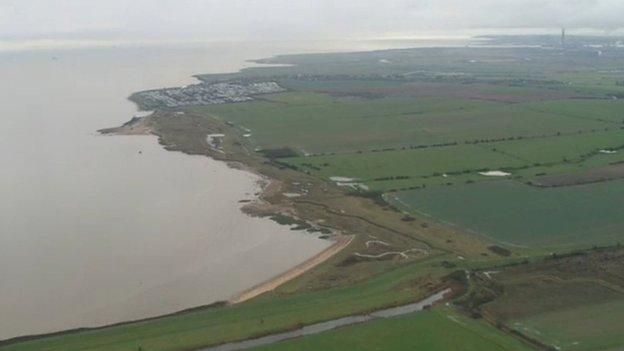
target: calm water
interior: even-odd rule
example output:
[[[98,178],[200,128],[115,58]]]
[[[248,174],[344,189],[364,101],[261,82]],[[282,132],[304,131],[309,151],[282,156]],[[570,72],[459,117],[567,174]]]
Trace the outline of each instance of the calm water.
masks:
[[[245,59],[264,57],[279,53],[381,48],[388,44],[281,44],[219,44],[199,46],[145,47],[17,52],[0,52],[0,258],[0,339],[86,326],[95,326],[163,314],[220,300],[273,276],[302,261],[330,244],[312,235],[294,231],[267,220],[248,217],[240,212],[239,200],[251,198],[258,190],[258,177],[204,157],[195,157],[164,151],[151,136],[109,137],[95,135],[97,129],[118,125],[134,115],[135,107],[125,97],[137,90],[193,83],[192,74],[231,71],[246,66]]]

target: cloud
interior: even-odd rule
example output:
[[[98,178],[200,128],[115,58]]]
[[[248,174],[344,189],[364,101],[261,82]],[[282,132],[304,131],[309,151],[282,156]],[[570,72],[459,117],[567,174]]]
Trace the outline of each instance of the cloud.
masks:
[[[135,0],[0,0],[0,37],[123,37],[207,40],[249,39],[258,40],[307,39],[364,36],[381,36],[386,33],[417,33],[421,31],[457,31],[479,28],[555,28],[559,27],[578,28],[588,27],[610,30],[622,27],[621,15],[624,11],[624,1],[620,0],[359,0]]]

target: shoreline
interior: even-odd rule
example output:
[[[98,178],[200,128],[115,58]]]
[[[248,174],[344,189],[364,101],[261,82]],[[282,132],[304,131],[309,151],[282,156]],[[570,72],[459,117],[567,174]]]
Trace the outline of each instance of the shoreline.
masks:
[[[212,304],[224,303],[230,305],[241,303],[276,289],[282,285],[302,275],[328,260],[351,244],[356,235],[346,235],[332,229],[333,232],[329,238],[322,240],[329,240],[333,242],[331,245],[300,263],[269,279],[236,293],[226,301],[218,301]],[[278,179],[262,173],[257,169],[241,161],[230,158],[227,153],[222,152],[217,155],[213,152],[202,156],[209,157],[216,161],[224,162],[229,167],[256,175],[260,178],[258,181],[259,191],[251,202],[247,203],[240,207],[240,211],[248,215],[256,217],[265,217],[275,214],[283,214],[296,217],[294,207],[273,203],[267,199],[281,193],[282,181]],[[149,119],[153,114],[140,117],[135,117],[118,127],[108,128],[99,130],[100,135],[120,136],[141,135],[153,135],[159,137],[154,128],[154,123]],[[175,151],[168,149],[161,144],[168,151]]]
[[[0,341],[0,345],[55,335],[69,334],[91,330],[95,330],[187,313],[208,308],[239,304],[274,290],[287,283],[305,274],[334,257],[352,244],[357,233],[352,232],[344,223],[326,223],[327,217],[358,222],[362,221],[364,226],[373,226],[375,230],[388,231],[404,240],[413,240],[417,245],[425,244],[424,256],[430,255],[433,246],[419,238],[409,238],[403,232],[379,225],[362,217],[349,214],[342,210],[338,212],[329,210],[329,206],[323,204],[320,211],[324,214],[319,218],[301,214],[299,206],[317,206],[315,201],[288,199],[286,195],[294,183],[290,176],[281,177],[282,168],[276,172],[265,165],[268,161],[259,159],[251,151],[240,144],[244,138],[236,132],[232,133],[232,125],[215,119],[200,126],[196,114],[166,109],[152,111],[144,116],[136,116],[119,126],[97,130],[98,135],[109,136],[153,135],[157,137],[159,145],[167,151],[176,151],[192,156],[202,156],[227,163],[228,167],[251,173],[258,176],[258,190],[251,201],[245,201],[239,210],[250,216],[257,217],[269,217],[282,215],[307,224],[315,231],[321,228],[328,231],[321,238],[332,242],[329,246],[312,256],[273,277],[234,294],[228,300],[219,300],[209,304],[186,308],[175,312],[137,320],[129,320],[95,327],[77,328],[42,334],[27,335]],[[163,126],[161,122],[172,117],[180,117],[194,123],[198,130],[207,129],[212,133],[223,135],[228,144],[222,140],[217,148],[206,143],[205,136],[191,147],[172,141],[167,125]],[[343,191],[312,180],[308,177],[305,181],[312,187],[310,193],[335,195]],[[373,202],[366,198],[355,199],[356,205]],[[136,104],[141,112],[141,106],[136,101],[128,99]],[[378,257],[359,256],[376,260]],[[406,261],[413,258],[405,256]],[[271,219],[279,224],[279,220]]]
[[[269,279],[234,294],[227,300],[226,304],[231,305],[244,302],[276,289],[280,286],[302,275],[328,260],[348,246],[356,236],[334,233],[327,240],[334,241],[331,245],[300,263]],[[241,207],[240,210],[250,216],[265,216],[269,214],[283,214],[292,215],[292,208],[275,208],[276,205],[267,200],[268,197],[274,196],[280,193],[281,180],[263,174],[249,165],[239,161],[228,159],[227,153],[221,153],[218,158],[212,153],[206,156],[218,161],[225,162],[229,167],[254,174],[259,177],[258,183],[260,190],[255,199]],[[129,121],[118,127],[103,129],[97,132],[103,135],[119,136],[138,135],[157,135],[153,129],[153,124],[146,115],[145,117],[134,117]]]
[[[228,305],[238,304],[247,301],[263,294],[274,290],[280,286],[300,276],[321,264],[341,251],[349,245],[354,239],[355,235],[341,235],[332,240],[335,242],[327,248],[303,262],[272,278],[235,295],[227,301]]]
[[[50,337],[104,329],[119,326],[174,316],[212,308],[242,303],[268,292],[272,291],[308,272],[338,254],[352,242],[355,236],[334,233],[327,239],[321,239],[332,241],[331,245],[321,251],[275,276],[236,293],[226,300],[217,300],[203,305],[193,306],[169,313],[138,319],[126,320],[94,327],[80,327],[39,334],[28,334],[0,340],[0,346],[5,346],[16,343]],[[285,214],[292,215],[290,209],[277,206],[265,198],[278,194],[281,187],[281,181],[262,173],[244,162],[228,158],[226,153],[217,155],[210,153],[201,156],[209,157],[216,161],[224,162],[228,167],[250,173],[259,177],[257,184],[259,192],[255,194],[253,200],[240,206],[239,210],[245,214],[254,217],[266,217],[271,214]],[[151,135],[161,138],[154,130],[154,124],[150,119],[151,114],[146,116],[132,118],[120,126],[96,130],[100,136],[130,136]],[[178,151],[166,149],[163,144],[159,143],[166,151]],[[181,151],[190,156],[191,154]]]

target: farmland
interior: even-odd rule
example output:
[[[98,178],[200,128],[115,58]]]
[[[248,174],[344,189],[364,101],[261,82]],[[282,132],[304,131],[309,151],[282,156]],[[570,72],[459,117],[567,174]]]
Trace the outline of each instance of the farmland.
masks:
[[[287,159],[286,162],[303,170],[307,170],[328,178],[332,176],[352,177],[364,181],[372,181],[376,179],[391,178],[432,176],[447,173],[451,174],[467,170],[472,171],[488,168],[505,168],[523,166],[524,162],[505,155],[471,145],[459,145],[425,149],[405,150],[359,154],[353,154],[326,156],[302,157],[294,159]]]
[[[464,295],[421,314],[363,324],[266,347],[275,350],[357,349],[522,350],[531,347],[591,350],[614,348],[624,343],[617,327],[623,319],[621,269],[624,265],[617,249],[584,251],[597,246],[618,246],[624,238],[624,104],[624,88],[616,83],[623,78],[624,52],[618,48],[605,48],[599,56],[593,48],[466,48],[399,49],[391,51],[280,56],[257,61],[284,66],[253,67],[231,74],[197,76],[202,82],[269,83],[284,92],[254,95],[252,101],[164,108],[141,120],[168,150],[212,157],[255,172],[273,181],[263,194],[261,203],[245,206],[247,212],[306,229],[306,235],[353,236],[353,243],[333,258],[274,291],[238,305],[223,304],[142,322],[0,345],[0,350],[167,350],[186,350],[288,330],[313,323],[414,301],[441,287],[451,285]],[[209,134],[224,135],[216,147],[206,140]],[[115,129],[127,132],[136,121]]]
[[[578,172],[600,166],[606,166],[622,161],[622,155],[616,151],[624,147],[624,132],[617,129],[530,138],[521,138],[499,142],[483,142],[443,146],[407,148],[343,154],[321,155],[281,159],[281,161],[302,171],[327,179],[337,176],[357,179],[371,189],[382,190],[405,190],[411,187],[452,184],[486,180],[477,174],[481,171],[497,169],[510,171],[519,177],[531,180],[535,175],[556,174],[564,172]]]
[[[412,189],[416,187],[462,183],[483,180],[476,171],[487,169],[516,169],[524,179],[536,174],[557,173],[608,164],[619,160],[618,154],[597,162],[600,150],[620,149],[624,144],[624,134],[619,123],[614,122],[619,104],[606,100],[553,100],[530,103],[507,104],[484,97],[477,99],[448,99],[455,91],[442,83],[435,89],[427,82],[424,96],[410,97],[405,94],[418,94],[419,90],[412,84],[384,82],[381,94],[373,80],[365,95],[356,83],[346,82],[301,82],[297,87],[303,90],[264,96],[258,101],[244,103],[194,107],[187,109],[188,113],[214,118],[234,125],[252,150],[290,149],[293,157],[279,161],[310,174],[327,179],[337,176],[358,179],[370,189],[385,191]],[[566,112],[567,103],[603,107],[592,112],[591,119],[581,109],[574,115]],[[336,83],[341,93],[320,89],[320,84]],[[439,178],[444,174],[452,178]]]
[[[558,114],[540,112],[532,109],[481,100],[447,100],[437,97],[414,98],[398,96],[367,99],[356,97],[333,97],[322,93],[294,94],[266,96],[263,101],[193,108],[191,112],[209,115],[235,124],[245,130],[249,130],[256,148],[270,149],[288,146],[296,149],[302,154],[337,153],[432,145],[448,143],[461,143],[485,140],[573,133],[615,127],[612,123],[602,121],[578,119]],[[442,89],[438,94],[445,96]]]
[[[553,258],[536,264],[512,267],[490,275],[491,279],[502,288],[503,294],[493,301],[483,305],[482,312],[486,318],[494,320],[534,339],[562,350],[592,350],[617,349],[624,341],[622,337],[620,320],[624,317],[624,293],[621,276],[622,250],[597,250],[590,253],[572,255],[567,257]]]
[[[440,124],[435,120],[441,118],[430,114],[436,111],[470,110],[489,107],[492,103],[475,101],[456,101],[450,104],[439,98],[412,99],[403,97],[372,99],[349,98],[310,93],[305,95],[297,94],[286,94],[266,97],[266,101],[232,105],[222,105],[197,108],[190,111],[211,115],[235,124],[251,131],[251,139],[258,148],[270,149],[288,146],[296,149],[301,153],[321,153],[366,150],[407,146],[415,142],[424,144],[454,141],[456,133],[450,130],[444,135],[437,135],[435,130],[426,130]],[[481,134],[476,131],[465,137],[476,137]]]
[[[621,336],[619,323],[624,315],[624,302],[620,296],[618,300],[598,304],[592,299],[581,301],[588,305],[546,313],[540,315],[519,320],[513,324],[518,329],[533,337],[538,338],[551,345],[556,345],[562,349],[571,350],[597,350],[615,348],[619,347],[624,341]],[[590,324],[593,328],[587,328],[585,323]],[[569,289],[564,292],[569,294]]]
[[[618,130],[608,131],[599,131],[591,133],[544,138],[538,138],[531,140],[518,140],[496,143],[485,145],[483,147],[500,152],[531,163],[546,163],[555,164],[567,161],[581,161],[588,156],[593,156],[593,154],[597,154],[602,150],[616,150],[624,147],[624,131]]]
[[[564,115],[577,118],[603,121],[607,121],[619,125],[624,124],[624,103],[618,100],[567,100],[561,100],[545,101],[525,104],[525,106],[537,111]]]
[[[348,192],[386,192],[382,197],[417,223],[446,227],[474,240],[486,240],[510,249],[513,256],[532,248],[537,252],[614,244],[622,239],[624,224],[621,211],[624,186],[615,167],[621,162],[624,143],[622,104],[610,95],[620,93],[620,87],[607,85],[593,72],[561,73],[568,63],[538,50],[480,51],[449,49],[382,52],[364,54],[279,57],[265,62],[296,64],[289,67],[245,70],[240,75],[253,76],[262,72],[276,78],[289,92],[264,96],[255,102],[189,108],[188,112],[225,122],[240,134],[247,134],[244,144],[253,150],[291,150],[274,154],[272,162],[279,167],[308,175],[328,184],[346,182]],[[384,321],[284,343],[274,348],[283,349],[366,347],[375,348],[375,337],[361,337],[360,333],[392,339],[391,331],[407,332],[405,325],[428,319],[427,323],[440,323],[438,311],[395,321]],[[606,306],[617,308],[617,302],[599,300],[603,288],[591,286],[574,312],[554,311],[552,315],[537,314],[513,319],[518,333],[534,338],[552,328],[564,329],[558,321],[576,315],[584,318]],[[547,177],[574,184],[606,175],[614,181],[548,189],[532,186]],[[424,347],[428,339],[415,338],[404,341],[398,338],[396,348]],[[553,338],[537,338],[546,345],[563,345],[565,338],[553,332]],[[491,170],[510,172],[508,181],[479,174]],[[429,347],[455,348],[433,335]],[[524,291],[515,286],[508,291],[518,298]],[[590,328],[588,333],[611,332],[609,328]],[[587,336],[588,344],[601,338],[596,334]],[[456,234],[446,238],[446,245],[458,239]],[[303,74],[303,78],[292,79],[293,72]],[[526,55],[533,60],[517,60],[520,55]],[[547,295],[558,296],[565,293],[550,291]],[[583,295],[583,284],[574,287]],[[515,304],[505,302],[506,294],[498,305]],[[483,335],[498,335],[492,329]],[[331,77],[339,70],[343,77]],[[204,76],[207,80],[223,78]],[[380,66],[379,60],[391,63]],[[485,341],[474,340],[483,347]]]
[[[623,239],[624,227],[624,217],[622,211],[624,195],[624,180],[558,188],[539,188],[508,181],[495,181],[449,187],[439,187],[398,193],[390,195],[390,201],[403,209],[422,213],[487,236],[504,243],[525,246],[561,246],[613,244]]]

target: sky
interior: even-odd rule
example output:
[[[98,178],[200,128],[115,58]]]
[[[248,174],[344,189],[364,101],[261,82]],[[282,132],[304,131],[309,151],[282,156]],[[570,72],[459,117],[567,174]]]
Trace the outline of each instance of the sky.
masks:
[[[602,33],[612,33],[624,26],[624,0],[227,0],[0,0],[0,40],[49,39],[97,39],[202,40],[209,41],[232,40],[282,40],[305,39],[404,37],[416,36],[460,36],[482,30],[506,29],[510,30],[565,27],[569,30],[592,28]]]

